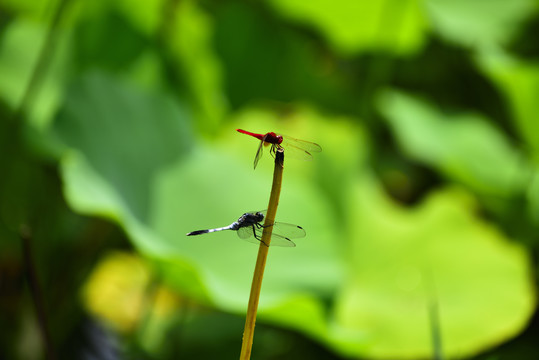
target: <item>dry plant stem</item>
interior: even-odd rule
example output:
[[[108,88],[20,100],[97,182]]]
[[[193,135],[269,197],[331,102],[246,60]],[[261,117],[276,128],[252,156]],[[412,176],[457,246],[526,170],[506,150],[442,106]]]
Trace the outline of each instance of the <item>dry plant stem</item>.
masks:
[[[284,153],[278,150],[275,157],[275,163],[272,186],[269,203],[266,215],[262,237],[259,248],[251,289],[246,318],[245,326],[243,336],[240,360],[246,360],[250,359],[254,334],[254,330],[259,299],[264,271],[271,238],[272,228],[275,218],[278,205],[281,188],[284,159]]]

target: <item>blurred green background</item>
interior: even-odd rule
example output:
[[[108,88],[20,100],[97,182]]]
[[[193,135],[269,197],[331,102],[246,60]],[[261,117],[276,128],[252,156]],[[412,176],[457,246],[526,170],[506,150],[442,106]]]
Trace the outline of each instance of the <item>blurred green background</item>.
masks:
[[[257,246],[239,240],[232,231],[187,238],[185,232],[228,225],[246,211],[265,209],[269,197],[273,164],[267,149],[255,172],[251,165],[259,142],[234,130],[239,128],[262,133],[272,131],[319,143],[324,149],[309,162],[287,158],[277,220],[304,226],[308,237],[296,240],[297,248],[271,248],[263,282],[252,359],[537,359],[539,324],[536,316],[537,258],[539,247],[539,58],[539,4],[534,0],[372,0],[368,1],[234,0],[0,0],[0,359],[86,359],[238,359]]]

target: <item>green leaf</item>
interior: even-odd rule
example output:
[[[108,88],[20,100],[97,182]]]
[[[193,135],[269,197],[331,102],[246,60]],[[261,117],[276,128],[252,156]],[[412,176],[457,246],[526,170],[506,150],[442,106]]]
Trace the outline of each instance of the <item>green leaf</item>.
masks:
[[[509,241],[493,226],[479,220],[474,213],[476,204],[469,194],[455,189],[443,189],[431,195],[416,209],[400,208],[384,195],[374,180],[367,177],[356,183],[349,195],[348,228],[352,242],[347,252],[349,260],[349,280],[337,299],[335,314],[335,341],[345,354],[366,356],[370,358],[429,358],[432,354],[428,314],[428,303],[434,301],[438,302],[442,349],[448,358],[467,356],[504,341],[520,332],[526,325],[534,311],[536,301],[530,274],[531,269],[530,258],[521,246]]]
[[[482,71],[492,79],[509,104],[516,128],[522,136],[537,154],[539,154],[539,123],[537,120],[537,115],[539,108],[537,101],[539,97],[539,65],[536,63],[519,60],[501,52],[484,52],[476,59]]]
[[[427,25],[422,13],[421,4],[418,0],[402,0],[340,1],[320,0],[316,1],[286,0],[271,0],[269,1],[283,16],[316,28],[338,52],[345,55],[350,55],[367,50],[374,50],[390,52],[403,55],[408,55],[417,52],[424,45]]]
[[[521,154],[510,144],[501,131],[494,127],[483,117],[477,114],[467,113],[448,114],[441,111],[424,101],[397,91],[387,91],[380,94],[378,105],[379,109],[385,116],[399,144],[408,157],[437,169],[450,178],[463,183],[484,194],[507,196],[522,192],[526,185],[530,168]]]
[[[239,239],[234,232],[213,233],[197,237],[185,237],[188,231],[225,226],[233,222],[244,212],[264,209],[267,205],[271,176],[271,172],[259,170],[253,174],[251,155],[241,163],[227,155],[219,155],[224,150],[199,149],[185,164],[172,168],[163,174],[157,185],[152,228],[162,242],[177,254],[187,258],[198,267],[216,305],[227,310],[244,311],[248,299],[257,247]],[[286,188],[282,190],[280,205],[277,217],[278,221],[301,224],[307,231],[307,238],[297,240],[297,248],[272,248],[268,260],[260,306],[261,311],[278,307],[300,289],[307,289],[327,292],[334,284],[338,268],[333,247],[328,240],[331,217],[324,208],[323,202],[310,185],[302,185],[290,177],[286,182]]]
[[[350,163],[363,168],[366,157],[366,139],[360,128],[350,126],[350,119],[320,117],[314,110],[300,108],[280,123],[274,113],[258,109],[243,112],[224,133],[212,143],[200,144],[186,153],[191,136],[185,124],[186,116],[175,102],[130,88],[115,80],[93,73],[75,83],[55,126],[57,135],[71,147],[61,163],[67,202],[80,213],[111,217],[122,226],[140,252],[154,260],[166,282],[188,295],[227,311],[242,312],[246,309],[257,247],[241,240],[232,232],[220,232],[197,237],[185,237],[188,231],[228,225],[244,212],[265,208],[271,184],[272,162],[267,150],[255,173],[251,168],[258,140],[235,132],[235,127],[258,131],[281,128],[284,133],[321,143],[324,149],[313,163],[285,158],[285,176],[277,220],[299,224],[307,230],[307,238],[297,240],[297,248],[270,248],[259,310],[260,319],[298,330],[331,346],[337,351],[355,356],[429,355],[429,345],[425,303],[429,296],[423,290],[422,269],[428,268],[434,280],[442,314],[442,335],[447,353],[470,352],[506,339],[520,329],[531,312],[534,299],[527,280],[528,260],[520,248],[506,243],[502,235],[471,215],[470,200],[454,192],[435,196],[417,211],[399,209],[382,196],[378,188],[367,182],[359,184],[353,180],[358,168],[349,169]],[[318,186],[335,195],[335,201],[346,209],[342,217],[335,214]],[[348,273],[344,276],[339,250],[345,248]],[[334,322],[327,322],[328,299],[334,304]],[[487,324],[485,329],[476,329],[477,319]],[[315,184],[312,177],[318,172],[321,183]],[[335,292],[344,280],[345,286],[340,293]],[[479,304],[492,313],[482,314]]]
[[[537,8],[537,3],[533,0],[517,0],[513,1],[499,0],[411,0],[401,1],[397,0],[351,1],[332,1],[326,0],[306,1],[268,0],[283,16],[313,27],[319,31],[338,52],[347,55],[367,50],[378,50],[404,55],[414,54],[423,47],[429,28],[449,40],[465,46],[474,46],[497,45],[505,43],[513,37],[521,25]]]
[[[480,0],[424,0],[425,4],[433,29],[446,39],[465,46],[481,47],[505,44],[516,34],[522,24],[537,8],[537,2],[533,0],[490,0],[486,1]]]
[[[536,118],[539,108],[536,101],[539,97],[539,65],[535,63],[521,60],[499,51],[484,52],[476,59],[479,67],[486,75],[490,77],[504,97],[510,108],[514,126],[516,130],[532,152],[535,168],[529,174],[530,181],[527,188],[528,211],[535,224],[539,223],[539,183],[537,179],[537,163],[539,159],[539,123]]]
[[[97,72],[86,75],[71,86],[68,97],[54,124],[54,131],[66,144],[84,154],[85,160],[106,183],[117,191],[127,211],[143,221],[147,221],[149,214],[152,181],[158,171],[162,168],[184,156],[191,144],[188,116],[184,109],[170,98],[142,92]]]
[[[138,250],[156,261],[164,279],[187,295],[212,302],[219,308],[236,312],[245,312],[258,247],[241,240],[231,231],[196,237],[185,237],[186,232],[198,229],[225,226],[236,220],[244,212],[266,208],[271,184],[271,159],[267,151],[256,172],[252,171],[252,161],[259,141],[236,132],[231,126],[222,141],[209,145],[199,145],[184,158],[172,144],[186,142],[187,133],[179,131],[178,123],[186,120],[174,108],[149,94],[142,94],[100,74],[90,74],[74,85],[55,126],[56,133],[73,149],[67,152],[62,162],[62,172],[67,200],[74,209],[82,213],[109,217],[122,225]],[[281,198],[277,221],[301,224],[308,232],[307,238],[297,240],[297,248],[272,248],[268,259],[259,311],[262,318],[309,331],[319,337],[324,335],[323,303],[319,296],[331,294],[337,285],[341,269],[332,235],[335,225],[324,199],[312,183],[306,180],[312,163],[303,162],[293,163],[291,158]],[[243,114],[236,126],[243,127],[257,125],[275,128],[275,116],[264,118],[259,111]],[[284,309],[297,309],[296,318],[303,322],[293,323],[277,314],[283,314]],[[294,122],[299,129],[313,119],[308,114],[287,125],[292,130]],[[337,131],[353,139],[344,127]],[[330,125],[319,125],[321,133]],[[336,123],[331,128],[340,129]]]

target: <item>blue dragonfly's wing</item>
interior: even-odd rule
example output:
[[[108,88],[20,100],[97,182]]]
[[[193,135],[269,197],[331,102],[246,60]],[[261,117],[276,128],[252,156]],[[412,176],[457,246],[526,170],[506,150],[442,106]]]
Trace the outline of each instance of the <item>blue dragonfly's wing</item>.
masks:
[[[277,234],[282,237],[292,239],[305,237],[306,233],[304,229],[300,226],[292,224],[277,222],[273,223],[273,229],[272,233]]]
[[[306,234],[304,229],[296,225],[284,223],[277,222],[273,224],[271,241],[270,246],[290,247],[294,247],[297,245],[290,239],[304,237]],[[255,230],[258,238],[262,238],[263,228],[258,228]]]
[[[242,239],[246,240],[253,236],[254,235],[253,231],[252,226],[248,226],[244,227],[241,227],[241,228],[237,230],[238,237],[239,237]],[[255,240],[258,242],[257,240],[253,238],[253,240]]]
[[[245,240],[245,241],[256,244],[260,244],[262,242],[256,238],[252,237],[250,237],[243,240]]]
[[[294,247],[297,245],[289,238],[288,238],[281,236],[282,235],[272,233],[271,239],[270,246],[289,247]]]
[[[260,244],[260,239],[262,238],[263,228],[254,227],[254,233],[253,230],[253,225],[248,227],[244,227],[240,228],[237,232],[239,237],[244,240],[256,244]],[[292,247],[296,246],[294,242],[288,238],[272,232],[272,239],[270,245],[271,246]]]

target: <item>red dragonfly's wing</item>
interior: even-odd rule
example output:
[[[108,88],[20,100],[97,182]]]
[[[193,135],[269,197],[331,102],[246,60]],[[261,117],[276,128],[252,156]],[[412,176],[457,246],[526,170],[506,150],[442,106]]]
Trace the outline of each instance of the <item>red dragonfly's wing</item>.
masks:
[[[309,161],[312,160],[312,154],[306,150],[302,149],[288,143],[284,145],[285,153],[286,156],[292,158]]]
[[[321,148],[318,144],[311,142],[297,139],[286,136],[283,135],[283,141],[282,145],[285,150],[285,154],[289,157],[298,159],[303,160],[312,160],[312,153],[321,152]]]
[[[309,153],[321,152],[322,148],[317,144],[316,143],[298,139],[294,138],[285,135],[281,135],[283,136],[283,147],[286,147],[286,145],[290,145],[303,150]]]
[[[255,170],[259,161],[262,156],[263,150],[264,140],[262,140],[259,146],[254,159],[254,168]]]

